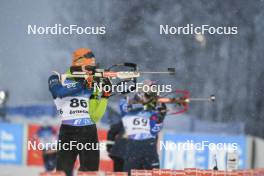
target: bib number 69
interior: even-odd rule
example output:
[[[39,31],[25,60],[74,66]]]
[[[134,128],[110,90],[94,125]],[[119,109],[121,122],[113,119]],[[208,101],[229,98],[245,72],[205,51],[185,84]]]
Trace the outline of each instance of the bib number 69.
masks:
[[[133,124],[136,126],[140,125],[143,126],[147,126],[148,122],[148,120],[146,119],[140,118],[136,118],[133,120]]]

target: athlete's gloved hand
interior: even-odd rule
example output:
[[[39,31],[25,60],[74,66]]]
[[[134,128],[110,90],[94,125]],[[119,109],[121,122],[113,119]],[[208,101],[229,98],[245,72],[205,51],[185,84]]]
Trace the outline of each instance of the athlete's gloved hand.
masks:
[[[159,115],[158,122],[159,123],[163,122],[163,121],[165,117],[167,112],[167,108],[165,103],[163,103],[159,105],[158,104],[157,109],[159,114],[158,117]]]
[[[106,145],[107,149],[107,152],[110,153],[111,153],[111,150],[113,146],[113,144],[108,144]]]
[[[108,91],[103,91],[102,93],[102,97],[105,98],[109,98],[111,96],[111,92],[110,91],[106,92]]]
[[[109,98],[111,96],[112,90],[112,84],[109,78],[105,78],[103,81],[103,86],[102,97],[105,98]]]
[[[93,92],[91,96],[90,95],[90,99],[97,99],[99,97],[100,93],[99,89],[97,87],[94,91],[93,89]]]

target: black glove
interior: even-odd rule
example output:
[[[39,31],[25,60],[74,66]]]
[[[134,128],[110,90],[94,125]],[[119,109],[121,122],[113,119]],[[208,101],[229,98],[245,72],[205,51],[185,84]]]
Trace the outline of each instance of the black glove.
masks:
[[[159,121],[162,122],[163,122],[163,121],[165,117],[167,112],[167,108],[165,103],[162,103],[161,105],[157,107],[157,109],[159,113]]]
[[[113,144],[108,144],[106,145],[107,149],[107,152],[110,153],[111,153],[111,150],[113,146]]]
[[[104,90],[103,89],[102,96],[103,98],[107,98],[111,96],[112,90],[112,84],[109,78],[104,78],[103,81],[102,85]],[[107,91],[105,91],[105,88],[107,88]]]

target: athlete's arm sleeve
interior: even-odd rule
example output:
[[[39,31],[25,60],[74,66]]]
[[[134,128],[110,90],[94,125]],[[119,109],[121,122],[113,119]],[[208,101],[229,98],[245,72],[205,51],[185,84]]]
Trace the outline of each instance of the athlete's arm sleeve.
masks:
[[[53,97],[54,98],[58,98],[56,97],[62,98],[79,92],[84,88],[82,83],[76,83],[75,86],[69,88],[62,86],[61,81],[60,83],[59,76],[57,75],[53,75],[49,77],[49,82],[48,80],[49,85],[49,89]]]
[[[150,133],[153,135],[157,135],[161,130],[163,126],[163,123],[159,121],[160,116],[159,118],[158,115],[159,114],[155,114],[151,116],[150,121]]]
[[[126,98],[122,98],[121,100],[120,98],[119,105],[120,113],[122,117],[126,115],[127,114],[127,110],[128,104]]]
[[[89,113],[91,118],[95,123],[99,121],[103,116],[106,110],[108,102],[108,99],[106,98],[96,99],[98,98],[90,98],[89,103]]]

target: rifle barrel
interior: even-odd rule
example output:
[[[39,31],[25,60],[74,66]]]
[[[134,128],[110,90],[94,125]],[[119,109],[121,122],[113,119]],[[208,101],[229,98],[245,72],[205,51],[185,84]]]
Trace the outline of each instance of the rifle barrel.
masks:
[[[215,99],[216,99],[214,95],[212,95],[208,98],[189,98],[190,101],[215,101]]]
[[[209,98],[189,98],[190,101],[211,101],[211,99]]]

